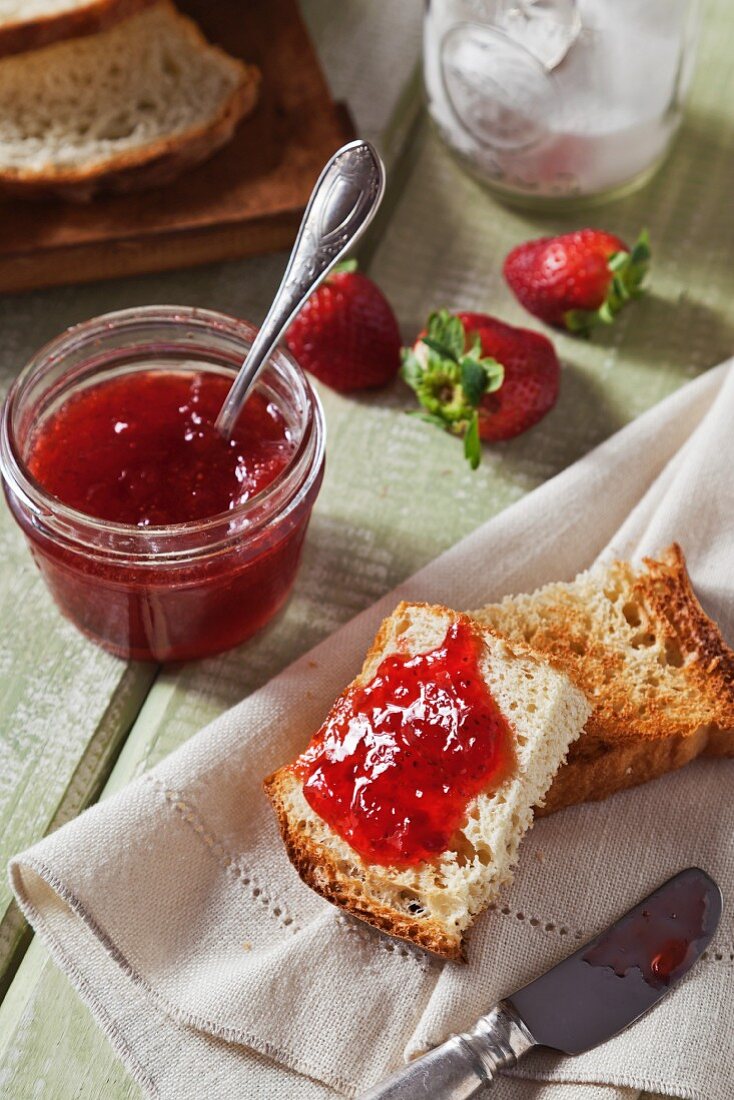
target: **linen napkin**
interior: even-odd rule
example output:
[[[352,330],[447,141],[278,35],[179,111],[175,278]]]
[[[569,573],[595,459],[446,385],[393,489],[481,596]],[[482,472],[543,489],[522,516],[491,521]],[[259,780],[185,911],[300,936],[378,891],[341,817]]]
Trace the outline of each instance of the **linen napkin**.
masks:
[[[357,671],[375,629],[399,598],[433,600],[468,608],[556,579],[570,579],[604,552],[632,556],[682,542],[698,595],[730,639],[734,636],[734,369],[725,364],[683,388],[575,464],[458,544],[195,737],[146,775],[11,861],[11,882],[22,909],[147,1095],[176,1100],[354,1096],[408,1057],[468,1025],[497,1000],[556,962],[670,874],[697,863],[718,879],[727,900],[734,895],[734,762],[707,759],[600,804],[575,807],[539,821],[522,845],[516,883],[470,932],[468,964],[441,963],[342,914],[307,889],[290,866],[261,788],[262,777],[300,751],[336,695]],[[734,911],[729,905],[707,959],[652,1013],[623,1035],[575,1060],[535,1053],[494,1089],[498,1100],[631,1100],[641,1088],[696,1100],[729,1100],[732,1094]]]

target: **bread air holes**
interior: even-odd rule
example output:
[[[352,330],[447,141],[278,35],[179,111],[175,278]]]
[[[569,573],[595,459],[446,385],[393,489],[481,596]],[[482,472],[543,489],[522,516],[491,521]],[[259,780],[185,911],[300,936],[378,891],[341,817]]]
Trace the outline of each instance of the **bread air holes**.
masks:
[[[416,893],[408,890],[402,890],[398,896],[402,908],[412,916],[417,917],[427,916],[427,912]]]
[[[407,632],[410,626],[410,621],[406,616],[394,622],[393,629],[393,633],[396,638]]]
[[[162,67],[165,74],[172,77],[177,77],[181,75],[181,69],[177,59],[167,54],[163,57]]]
[[[669,637],[665,639],[664,654],[664,663],[675,668],[682,668],[685,662],[685,658],[680,645],[678,639],[674,637]]]
[[[98,140],[120,140],[131,136],[135,128],[135,123],[131,116],[126,113],[121,113],[109,119],[98,131],[97,136]]]
[[[453,839],[453,847],[455,852],[457,865],[462,868],[475,861],[477,854],[475,847],[463,831],[457,831]]]
[[[629,601],[624,604],[622,608],[622,614],[629,625],[634,628],[639,627],[642,621],[641,613],[639,605],[635,602]]]

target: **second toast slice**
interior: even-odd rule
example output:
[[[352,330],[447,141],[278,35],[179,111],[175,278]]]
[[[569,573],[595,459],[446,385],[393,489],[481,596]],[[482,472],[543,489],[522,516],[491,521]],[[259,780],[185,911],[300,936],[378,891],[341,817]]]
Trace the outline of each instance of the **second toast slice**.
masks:
[[[646,559],[639,567],[623,560],[600,564],[568,583],[552,583],[530,594],[516,595],[472,613],[482,623],[517,641],[525,641],[561,669],[583,690],[594,708],[581,737],[574,744],[547,797],[544,813],[582,802],[603,799],[617,791],[641,784],[680,767],[700,755],[734,756],[734,654],[695,596],[680,546],[673,544],[654,559]]]

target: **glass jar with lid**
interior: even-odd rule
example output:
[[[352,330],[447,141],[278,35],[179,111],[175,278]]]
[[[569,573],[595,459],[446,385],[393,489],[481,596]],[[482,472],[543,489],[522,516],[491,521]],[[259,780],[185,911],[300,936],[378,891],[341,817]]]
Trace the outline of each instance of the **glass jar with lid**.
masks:
[[[429,112],[442,137],[470,171],[501,197],[518,204],[552,207],[580,201],[596,201],[622,194],[644,183],[663,160],[678,128],[693,66],[699,13],[697,0],[427,0],[424,28],[424,76]]]

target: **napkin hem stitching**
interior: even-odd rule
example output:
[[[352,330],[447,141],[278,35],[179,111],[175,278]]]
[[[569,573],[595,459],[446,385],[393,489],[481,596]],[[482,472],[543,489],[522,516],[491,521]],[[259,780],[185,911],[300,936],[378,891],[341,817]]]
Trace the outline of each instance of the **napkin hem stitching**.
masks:
[[[497,903],[490,903],[485,911],[491,912],[499,916],[509,916],[520,922],[525,922],[528,927],[546,934],[554,934],[560,937],[570,936],[572,940],[582,940],[585,934],[581,929],[572,930],[565,924],[557,920],[534,916],[528,917],[524,910],[512,911],[508,905],[501,906]]]
[[[238,859],[227,847],[205,824],[198,812],[189,804],[181,793],[169,787],[150,772],[141,778],[159,793],[179,817],[188,825],[225,871],[238,879],[253,897],[264,904],[271,914],[287,931],[294,934],[303,931],[303,926],[287,907],[269,896],[271,891],[264,893],[255,873],[239,864]],[[384,941],[381,933],[379,943],[357,920],[337,911],[337,918],[341,929],[370,947],[413,962],[425,973],[433,959],[425,951],[406,943]]]
[[[22,864],[11,862],[9,869],[11,885],[21,909],[29,922],[44,939],[52,956],[58,963],[80,995],[94,1013],[97,1024],[125,1064],[133,1079],[155,1099],[161,1095],[154,1081],[136,1057],[125,1038],[103,1004],[98,998],[89,981],[63,946],[38,907],[32,902],[23,882]],[[119,966],[123,958],[103,931],[86,912],[80,903],[44,863],[30,859],[26,866],[40,877],[83,921],[102,946],[108,946],[110,955]],[[134,980],[133,970],[127,964],[121,968]]]
[[[223,1025],[174,1005],[138,972],[104,929],[75,894],[64,884],[44,862],[29,857],[24,864],[14,863],[10,865],[11,885],[27,918],[41,933],[65,967],[79,993],[94,1010],[101,1029],[106,1032],[102,1020],[110,1019],[106,1008],[88,988],[88,983],[72,958],[62,949],[39,909],[32,903],[23,887],[21,866],[25,866],[37,874],[87,927],[100,945],[131,982],[146,993],[162,1012],[181,1026],[198,1030],[227,1042],[247,1046],[299,1074],[313,1078],[350,1096],[356,1095],[359,1085],[328,1071],[318,1068],[287,1049],[258,1038],[248,1031],[227,1025]],[[130,1054],[130,1065],[137,1067],[137,1081],[148,1088],[154,1099],[160,1096],[159,1090],[129,1049],[124,1039],[115,1030],[112,1022],[109,1033],[111,1044],[115,1035],[119,1036],[118,1049],[120,1056]]]
[[[249,868],[240,864],[238,859],[213,832],[208,829],[197,812],[184,798],[181,793],[168,787],[160,780],[149,773],[142,778],[156,790],[189,827],[211,853],[222,868],[241,882],[252,898],[262,903],[277,922],[290,933],[296,933],[303,930],[299,919],[292,915],[285,904],[275,900],[270,896],[273,891],[267,886],[263,888],[256,874]]]

